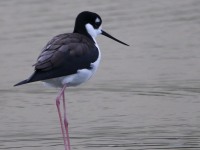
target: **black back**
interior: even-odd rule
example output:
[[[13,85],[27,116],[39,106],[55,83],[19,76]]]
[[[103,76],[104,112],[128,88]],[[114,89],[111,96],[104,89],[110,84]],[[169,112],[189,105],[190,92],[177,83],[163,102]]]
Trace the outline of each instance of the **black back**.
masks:
[[[28,79],[21,82],[14,86],[32,82],[49,79],[59,77],[65,76],[77,73],[78,70],[83,69],[92,69],[91,67],[91,63],[95,62],[97,59],[99,55],[97,47],[95,46],[93,41],[89,38],[85,36],[78,33],[70,33],[66,34],[61,34],[57,36],[56,36],[50,41],[48,43],[43,49],[37,60],[38,61],[34,64],[35,68],[35,71],[32,76]]]

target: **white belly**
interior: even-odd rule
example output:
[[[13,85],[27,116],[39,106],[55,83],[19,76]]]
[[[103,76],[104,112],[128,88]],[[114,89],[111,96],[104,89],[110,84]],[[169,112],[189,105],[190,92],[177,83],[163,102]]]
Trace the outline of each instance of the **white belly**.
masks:
[[[76,74],[74,74],[66,76],[56,78],[45,80],[43,81],[46,86],[55,87],[63,87],[63,85],[67,84],[67,86],[76,86],[81,84],[85,82],[91,78],[92,76],[96,71],[99,65],[101,57],[101,53],[97,44],[96,45],[98,49],[99,53],[98,59],[93,63],[91,63],[91,67],[92,69],[88,70],[90,69],[84,69],[78,70]]]

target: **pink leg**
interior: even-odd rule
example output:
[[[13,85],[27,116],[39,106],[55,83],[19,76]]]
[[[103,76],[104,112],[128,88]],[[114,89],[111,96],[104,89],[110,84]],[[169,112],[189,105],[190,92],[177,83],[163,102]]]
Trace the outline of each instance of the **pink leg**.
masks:
[[[58,111],[58,113],[60,121],[61,129],[63,137],[64,142],[65,150],[68,150],[67,143],[64,130],[62,118],[60,108],[60,100],[63,95],[63,94],[65,90],[66,86],[65,84],[61,90],[60,94],[58,95],[56,99],[56,103]]]
[[[64,122],[66,134],[67,141],[68,147],[69,150],[71,150],[70,146],[70,142],[68,128],[68,123],[67,114],[65,100],[65,95],[63,91],[63,102],[64,116]]]

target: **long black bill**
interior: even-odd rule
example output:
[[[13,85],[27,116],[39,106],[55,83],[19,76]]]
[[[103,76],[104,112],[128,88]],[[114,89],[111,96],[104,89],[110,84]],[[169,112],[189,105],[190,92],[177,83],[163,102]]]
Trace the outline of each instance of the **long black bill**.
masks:
[[[114,40],[118,42],[127,46],[129,46],[129,45],[115,38],[109,34],[102,30],[101,29],[102,33],[101,34]]]

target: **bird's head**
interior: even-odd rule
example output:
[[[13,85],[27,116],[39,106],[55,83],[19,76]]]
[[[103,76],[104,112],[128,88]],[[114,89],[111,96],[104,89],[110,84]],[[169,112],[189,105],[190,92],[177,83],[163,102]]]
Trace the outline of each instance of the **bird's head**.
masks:
[[[101,17],[97,14],[92,12],[86,11],[82,12],[77,16],[75,23],[74,31],[74,33],[78,33],[94,38],[92,39],[96,38],[97,35],[101,34],[110,38],[122,44],[129,46],[129,45],[115,38],[106,32],[102,30],[102,21]]]

